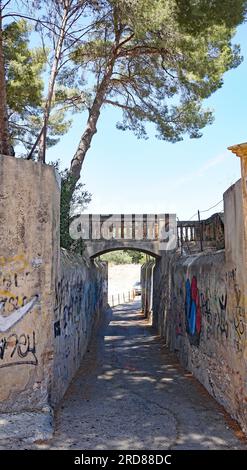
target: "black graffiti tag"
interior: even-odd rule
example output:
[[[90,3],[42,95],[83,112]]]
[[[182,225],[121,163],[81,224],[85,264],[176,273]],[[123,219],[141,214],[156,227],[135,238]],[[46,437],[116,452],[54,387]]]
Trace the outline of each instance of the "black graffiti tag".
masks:
[[[25,364],[30,365],[38,365],[38,360],[36,354],[36,347],[35,332],[32,333],[32,338],[27,334],[22,334],[19,336],[14,333],[5,338],[0,339],[0,368],[9,367],[16,365],[21,365]]]
[[[217,333],[219,333],[220,331],[221,337],[224,333],[226,338],[228,338],[229,331],[228,324],[228,323],[226,319],[227,301],[227,293],[224,294],[226,295],[222,294],[219,298],[220,314],[218,318],[219,318],[219,322],[217,326]]]
[[[236,305],[234,311],[234,327],[236,332],[237,338],[235,342],[236,344],[237,349],[240,353],[242,350],[242,338],[244,334],[245,330],[245,322],[244,324],[245,316],[245,309],[240,305],[242,296],[241,291],[237,283],[235,283],[234,288]]]

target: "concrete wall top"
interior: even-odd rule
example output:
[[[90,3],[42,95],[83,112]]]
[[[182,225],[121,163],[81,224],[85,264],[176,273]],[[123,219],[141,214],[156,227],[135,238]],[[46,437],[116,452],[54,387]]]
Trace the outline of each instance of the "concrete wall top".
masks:
[[[245,272],[244,261],[244,242],[243,219],[243,214],[242,183],[241,178],[224,193],[224,209],[225,219],[224,223],[225,227],[225,244],[226,262],[231,265],[238,266],[240,273],[242,270],[242,276],[244,276],[243,270]]]

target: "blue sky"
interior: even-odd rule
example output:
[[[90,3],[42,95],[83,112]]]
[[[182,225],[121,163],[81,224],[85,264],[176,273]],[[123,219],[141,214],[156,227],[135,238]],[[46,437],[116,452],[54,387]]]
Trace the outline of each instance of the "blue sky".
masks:
[[[154,136],[155,132],[151,132],[149,140],[139,140],[130,132],[123,132],[116,129],[115,125],[119,117],[119,111],[109,107],[103,110],[98,127],[98,132],[93,140],[91,148],[87,154],[82,171],[82,181],[93,195],[92,200],[86,212],[99,213],[154,213],[175,212],[180,220],[190,219],[198,210],[205,210],[222,200],[224,191],[240,177],[240,163],[238,158],[227,150],[228,146],[247,141],[246,111],[247,105],[247,24],[240,26],[234,41],[240,44],[244,61],[239,67],[225,74],[223,87],[208,99],[205,105],[214,109],[215,119],[214,124],[204,129],[202,138],[193,140],[186,137],[182,142],[173,144],[158,140]],[[77,146],[88,115],[84,113],[75,117],[73,126],[67,135],[63,137],[57,146],[49,150],[47,161],[61,159],[64,167],[68,167],[72,156]],[[213,209],[203,214],[203,219],[224,207],[222,203]]]

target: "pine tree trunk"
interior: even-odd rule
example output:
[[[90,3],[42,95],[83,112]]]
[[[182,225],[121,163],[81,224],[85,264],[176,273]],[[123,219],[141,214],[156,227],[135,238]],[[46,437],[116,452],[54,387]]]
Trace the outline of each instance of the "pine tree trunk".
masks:
[[[100,114],[100,109],[102,105],[103,101],[97,96],[91,109],[89,113],[89,117],[87,123],[86,128],[81,137],[78,147],[74,156],[72,160],[71,165],[70,172],[74,178],[78,181],[80,177],[81,168],[87,152],[91,146],[91,142],[93,138],[97,131],[97,124]]]
[[[0,3],[0,154],[9,155],[11,154],[10,143],[9,128],[8,123],[7,100],[6,86],[5,69],[4,55],[3,46],[3,42],[2,19],[2,14],[1,1]]]
[[[86,128],[81,137],[78,147],[74,156],[71,162],[70,173],[73,178],[73,189],[75,189],[77,183],[80,178],[81,170],[85,157],[91,145],[92,140],[97,131],[97,125],[100,114],[101,108],[104,103],[107,93],[111,79],[115,63],[117,57],[121,34],[121,26],[120,29],[117,25],[118,21],[116,8],[115,11],[116,15],[115,42],[115,46],[112,51],[112,54],[110,58],[103,77],[101,82],[97,90],[95,98],[91,108],[89,112],[89,116],[87,122]]]
[[[58,39],[56,45],[55,54],[50,77],[47,97],[45,105],[43,120],[43,127],[40,138],[39,145],[38,160],[45,163],[46,156],[46,152],[47,130],[51,111],[52,101],[54,95],[54,91],[56,79],[58,71],[60,59],[61,59],[62,51],[63,46],[66,35],[66,28],[69,14],[69,10],[70,6],[67,4],[65,7],[61,25]]]
[[[109,67],[99,87],[97,92],[92,106],[90,110],[85,131],[83,133],[79,143],[78,147],[74,156],[71,162],[70,173],[74,179],[74,189],[77,182],[80,178],[81,169],[87,152],[91,146],[91,142],[94,136],[97,132],[97,124],[100,114],[101,108],[104,102],[105,97],[111,77],[114,63],[112,60],[112,63]]]

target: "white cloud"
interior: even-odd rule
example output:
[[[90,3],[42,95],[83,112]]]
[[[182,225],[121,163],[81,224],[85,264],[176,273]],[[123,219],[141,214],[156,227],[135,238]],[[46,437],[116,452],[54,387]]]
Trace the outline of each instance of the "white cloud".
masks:
[[[220,164],[229,157],[229,154],[225,152],[207,161],[206,163],[196,170],[191,172],[188,174],[177,179],[174,183],[175,187],[182,186],[180,185],[186,184],[195,180],[195,178],[200,178],[204,176],[206,172],[207,172],[212,168]]]

